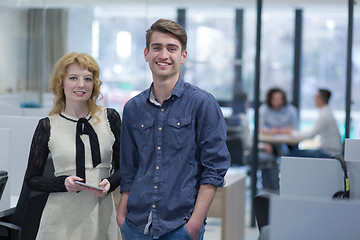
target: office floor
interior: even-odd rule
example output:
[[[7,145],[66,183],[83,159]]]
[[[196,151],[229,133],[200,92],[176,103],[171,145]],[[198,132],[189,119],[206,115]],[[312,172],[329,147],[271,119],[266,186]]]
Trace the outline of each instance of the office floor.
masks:
[[[221,220],[219,219],[213,218],[209,218],[207,223],[206,228],[204,239],[207,240],[220,240],[221,238]],[[245,240],[257,240],[258,238],[258,233],[259,235],[257,228],[254,228],[250,227],[250,224],[248,224],[245,229]]]

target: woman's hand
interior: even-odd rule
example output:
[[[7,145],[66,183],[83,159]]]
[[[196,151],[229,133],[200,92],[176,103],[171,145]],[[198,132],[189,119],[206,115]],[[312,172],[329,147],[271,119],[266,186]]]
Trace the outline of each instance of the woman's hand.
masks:
[[[279,129],[273,128],[261,128],[260,132],[265,135],[271,135],[280,133],[278,131],[278,130]]]
[[[100,197],[104,196],[109,191],[110,187],[110,183],[107,179],[103,179],[100,183],[99,186],[100,188],[104,188],[106,190],[102,191],[90,188],[87,189],[90,191],[97,196]]]
[[[83,181],[83,179],[79,177],[75,176],[70,176],[65,179],[65,188],[66,188],[68,192],[76,192],[84,190],[88,190],[88,188],[75,183],[75,181]]]
[[[291,135],[291,134],[293,130],[293,128],[289,126],[282,128],[279,129],[278,133],[281,134],[287,134]]]
[[[81,181],[82,183],[83,179],[82,178],[75,176],[70,176],[65,179],[65,186],[68,192],[88,191],[92,192],[95,195],[99,197],[101,197],[103,196],[109,191],[110,187],[110,182],[106,179],[102,180],[99,185],[100,188],[104,188],[105,189],[104,191],[98,190],[84,186],[75,183],[75,181]]]

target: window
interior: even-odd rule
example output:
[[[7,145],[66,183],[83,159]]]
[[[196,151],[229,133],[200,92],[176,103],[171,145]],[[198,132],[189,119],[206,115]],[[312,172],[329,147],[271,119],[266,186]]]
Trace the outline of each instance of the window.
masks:
[[[99,6],[85,11],[82,9],[70,9],[70,23],[76,22],[80,24],[72,27],[69,42],[70,47],[76,50],[83,49],[94,56],[99,63],[101,68],[101,78],[103,82],[102,90],[103,98],[103,105],[117,109],[120,113],[124,105],[129,99],[150,86],[152,79],[148,66],[144,59],[145,37],[146,31],[151,25],[155,21],[159,18],[167,18],[175,20],[176,16],[176,8],[153,8],[143,5],[138,7],[130,6]],[[81,26],[87,26],[80,32]],[[87,46],[85,50],[83,46]]]
[[[308,10],[304,11],[303,36],[303,49],[301,95],[301,120],[303,129],[313,126],[317,115],[317,110],[313,100],[318,88],[327,88],[333,93],[329,103],[332,108],[339,127],[340,134],[344,135],[345,131],[345,98],[346,76],[347,19],[347,14],[346,9],[340,9],[337,11],[331,11],[321,12]]]
[[[190,8],[187,13],[187,20],[186,28],[188,36],[188,55],[185,73],[185,80],[192,83],[205,90],[212,93],[217,99],[226,100],[232,100],[234,76],[234,64],[235,58],[234,54],[235,28],[235,10],[232,8],[225,9],[213,8],[202,10]]]

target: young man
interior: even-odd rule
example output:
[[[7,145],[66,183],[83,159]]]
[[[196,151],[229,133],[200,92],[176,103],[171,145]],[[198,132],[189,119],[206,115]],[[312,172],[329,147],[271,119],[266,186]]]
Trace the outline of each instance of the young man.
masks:
[[[329,158],[342,153],[342,145],[341,138],[336,120],[333,115],[331,108],[328,104],[331,96],[331,92],[326,89],[319,89],[315,97],[315,104],[319,109],[319,115],[315,123],[314,129],[304,132],[296,133],[296,132],[292,134],[303,139],[315,138],[316,134],[320,136],[320,148],[313,150],[297,150],[292,153],[293,156],[306,157]]]
[[[230,164],[230,156],[226,146],[226,125],[221,111],[216,101],[212,95],[180,79],[180,66],[185,62],[187,55],[186,47],[187,37],[185,30],[177,23],[170,20],[160,19],[153,24],[146,34],[146,47],[144,51],[145,59],[152,71],[153,83],[149,88],[127,102],[124,108],[123,117],[120,165],[122,179],[121,186],[122,195],[119,205],[117,220],[122,232],[123,240],[150,239],[158,239],[162,240],[173,239],[203,239],[206,215],[218,187],[224,186],[224,177]]]

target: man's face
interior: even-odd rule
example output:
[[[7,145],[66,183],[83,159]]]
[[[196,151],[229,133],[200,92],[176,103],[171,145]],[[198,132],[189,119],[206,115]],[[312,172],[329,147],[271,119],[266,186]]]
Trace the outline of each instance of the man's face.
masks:
[[[323,100],[320,96],[320,95],[319,91],[315,96],[315,105],[318,107],[320,107],[324,105],[324,101]]]
[[[181,45],[180,41],[174,36],[170,34],[163,33],[154,31],[151,37],[149,49],[145,48],[144,53],[145,59],[148,63],[153,75],[153,78],[166,80],[173,77],[178,78],[180,70],[180,66],[184,63],[187,56],[187,52],[186,50],[182,52]]]

